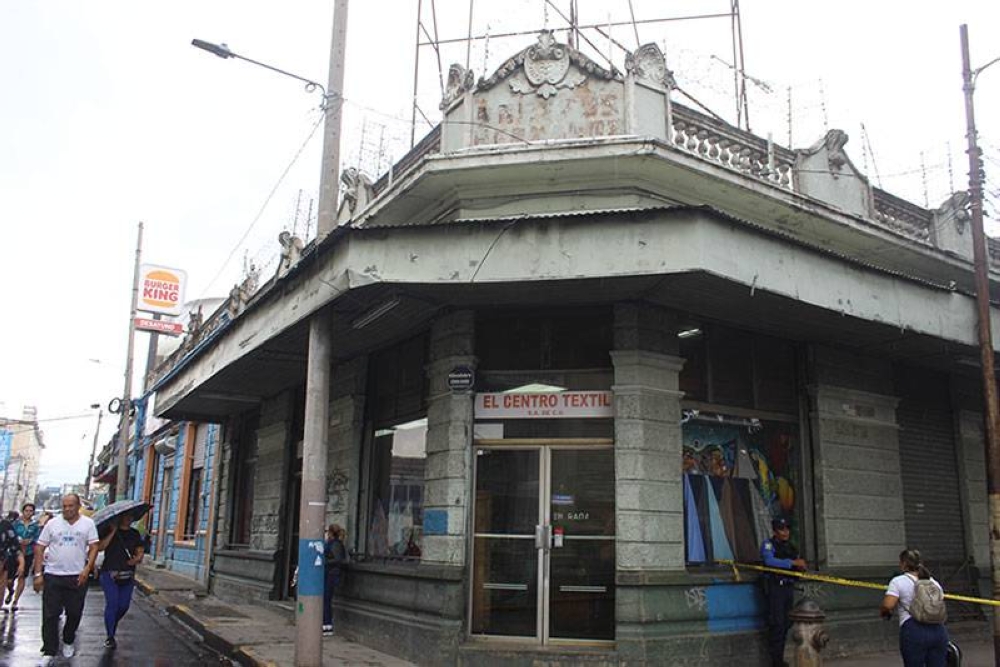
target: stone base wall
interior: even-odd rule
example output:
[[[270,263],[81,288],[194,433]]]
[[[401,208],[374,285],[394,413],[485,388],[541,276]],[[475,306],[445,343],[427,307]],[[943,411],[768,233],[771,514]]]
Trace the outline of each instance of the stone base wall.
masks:
[[[334,603],[335,624],[342,636],[422,665],[436,666],[456,664],[458,647],[463,640],[466,599],[463,568],[442,566],[386,566],[359,564],[350,568]]]

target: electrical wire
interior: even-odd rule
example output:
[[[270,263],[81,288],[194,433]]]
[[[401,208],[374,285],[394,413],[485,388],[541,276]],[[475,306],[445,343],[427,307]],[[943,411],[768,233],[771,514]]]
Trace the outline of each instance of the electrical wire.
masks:
[[[204,298],[214,284],[221,276],[238,250],[262,217],[269,204],[287,175],[300,157],[325,119],[325,115],[320,115],[310,130],[306,138],[295,153],[264,200],[257,213],[240,238],[231,250],[217,272],[202,291],[200,298]]]

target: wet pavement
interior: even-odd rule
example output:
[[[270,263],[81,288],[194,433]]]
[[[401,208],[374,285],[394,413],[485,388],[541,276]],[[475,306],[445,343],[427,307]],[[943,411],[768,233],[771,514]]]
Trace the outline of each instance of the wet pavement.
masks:
[[[56,665],[78,667],[120,667],[141,665],[181,667],[231,664],[201,646],[198,639],[149,603],[138,591],[134,595],[131,608],[121,623],[117,632],[118,648],[112,651],[104,648],[105,633],[103,622],[104,597],[99,587],[94,585],[88,591],[83,618],[77,634],[76,655],[73,659],[58,658]],[[41,659],[41,596],[26,588],[21,598],[18,611],[11,613],[4,609],[0,614],[0,667],[26,667],[38,664]]]

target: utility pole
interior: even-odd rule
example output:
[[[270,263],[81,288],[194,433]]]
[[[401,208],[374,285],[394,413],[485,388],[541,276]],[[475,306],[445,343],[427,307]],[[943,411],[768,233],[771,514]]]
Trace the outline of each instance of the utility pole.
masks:
[[[328,413],[332,356],[332,333],[329,313],[321,310],[311,317],[309,328],[301,492],[299,512],[298,577],[298,598],[296,624],[295,663],[298,667],[318,667],[322,665],[323,591],[325,576],[324,541],[327,495],[327,446],[329,427]],[[318,244],[335,229],[337,203],[339,192],[339,166],[341,120],[348,11],[348,0],[336,0],[334,11],[327,96],[324,105],[325,121],[317,237]]]
[[[975,122],[973,98],[976,77],[987,67],[1000,59],[996,59],[975,70],[971,69],[967,25],[960,25],[962,59],[969,165],[969,193],[974,255],[974,265],[980,351],[983,388],[985,431],[986,435],[985,446],[990,533],[991,574],[993,598],[1000,599],[1000,515],[1000,443],[997,438],[1000,433],[1000,422],[990,318],[990,293],[988,260],[983,221],[981,161]],[[994,665],[1000,667],[1000,614],[993,614]]]
[[[85,484],[85,493],[90,501],[90,494],[92,475],[96,455],[96,451],[99,438],[100,427],[103,414],[103,410],[99,404],[94,404],[90,407],[99,409],[96,429],[94,435],[93,442]]]
[[[120,417],[118,437],[119,448],[117,460],[117,476],[115,500],[124,499],[127,492],[128,476],[128,455],[131,403],[131,387],[133,371],[133,352],[139,285],[140,265],[143,229],[143,222],[138,222],[138,230],[128,331],[128,339],[126,351],[126,363]]]

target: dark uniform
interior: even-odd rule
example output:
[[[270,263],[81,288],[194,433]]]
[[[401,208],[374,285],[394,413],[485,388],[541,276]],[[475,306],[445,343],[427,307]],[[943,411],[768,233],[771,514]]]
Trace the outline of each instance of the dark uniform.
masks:
[[[769,653],[773,667],[781,667],[786,664],[783,659],[787,633],[791,625],[789,617],[793,605],[795,577],[787,577],[767,572],[762,578],[767,604],[768,613],[767,617]],[[794,566],[793,562],[800,557],[797,548],[789,541],[771,537],[762,542],[760,553],[764,565],[773,568],[792,570]],[[773,523],[774,529],[787,528],[787,521],[777,518]]]

